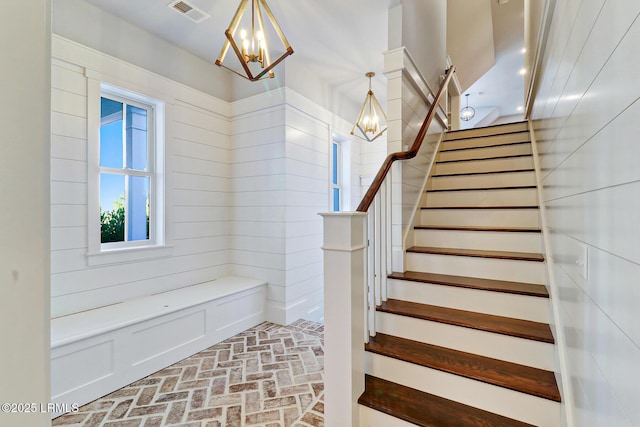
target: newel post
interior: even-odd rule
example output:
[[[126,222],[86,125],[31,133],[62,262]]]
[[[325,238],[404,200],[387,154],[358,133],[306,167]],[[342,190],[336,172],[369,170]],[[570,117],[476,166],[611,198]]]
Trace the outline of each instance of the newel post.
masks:
[[[324,360],[325,426],[347,426],[348,420],[352,420],[350,426],[359,426],[359,412],[357,400],[364,390],[364,363],[365,311],[364,273],[366,241],[366,214],[358,212],[342,212],[338,213],[323,213],[324,229],[324,334],[325,356]]]

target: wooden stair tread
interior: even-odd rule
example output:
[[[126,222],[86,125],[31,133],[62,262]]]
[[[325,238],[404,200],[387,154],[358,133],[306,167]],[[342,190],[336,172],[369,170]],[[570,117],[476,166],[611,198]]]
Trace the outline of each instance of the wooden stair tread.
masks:
[[[460,351],[379,333],[365,345],[365,350],[371,352],[403,361],[461,376],[554,401],[560,402],[561,398],[553,372]]]
[[[512,190],[533,189],[538,188],[534,185],[522,185],[520,186],[505,186],[483,187],[474,188],[470,187],[457,188],[437,189],[430,189],[426,190],[427,193],[442,192],[449,192],[472,191],[481,191],[504,190]]]
[[[516,252],[502,251],[486,250],[472,249],[450,248],[415,246],[407,249],[407,252],[429,254],[446,255],[501,259],[516,260],[540,262],[544,262],[544,255],[537,253]]]
[[[521,168],[517,169],[507,169],[495,171],[468,172],[454,173],[441,174],[437,174],[431,175],[432,178],[445,177],[459,176],[476,175],[499,174],[511,173],[528,172],[534,172],[535,170],[531,168]]]
[[[458,326],[516,337],[553,344],[555,342],[549,325],[544,323],[493,315],[412,302],[393,299],[389,299],[376,309],[377,311]]]
[[[549,297],[548,291],[544,285],[527,283],[478,278],[411,271],[407,271],[403,273],[397,271],[387,276],[392,279],[403,280],[466,288],[531,296],[547,298]]]
[[[460,139],[458,140],[444,141],[445,145],[443,149],[439,150],[439,152],[452,152],[477,149],[488,148],[501,147],[506,146],[526,144],[532,144],[529,140],[526,141],[499,143],[499,144],[478,145],[469,147],[454,148],[446,149],[446,142],[450,142],[457,141],[455,142],[464,141],[464,139]]]
[[[541,233],[541,228],[523,227],[508,227],[486,226],[437,226],[423,225],[419,225],[414,227],[414,229],[419,230],[436,230],[459,231],[472,231],[495,232],[514,232],[537,233]]]
[[[514,158],[527,157],[532,157],[532,154],[518,154],[516,155],[509,155],[495,156],[491,156],[475,158],[464,159],[450,160],[445,160],[443,161],[439,160],[436,162],[437,164],[448,163],[463,162],[474,161],[478,161],[498,159]]]
[[[358,400],[359,404],[387,414],[422,427],[532,427],[529,424],[486,411],[392,382],[369,375],[365,375],[365,390]]]
[[[496,206],[423,206],[419,209],[428,210],[441,209],[468,209],[466,210],[473,209],[514,209],[512,210],[520,209],[524,210],[531,209],[538,209],[538,206],[521,206],[501,205]]]

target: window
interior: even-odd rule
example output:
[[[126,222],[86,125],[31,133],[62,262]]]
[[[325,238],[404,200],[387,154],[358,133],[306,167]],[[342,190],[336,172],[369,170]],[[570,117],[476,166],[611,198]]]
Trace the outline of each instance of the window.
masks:
[[[89,126],[93,129],[89,141],[89,159],[96,159],[89,166],[89,255],[112,253],[123,250],[156,248],[164,245],[164,182],[163,102],[109,85],[98,83],[94,91],[96,102],[89,113]],[[96,263],[111,262],[102,260]]]
[[[143,241],[147,244],[150,240],[150,191],[153,185],[153,107],[144,105],[109,94],[105,94],[101,97],[100,130],[100,204],[101,244]]]
[[[333,140],[331,148],[331,184],[330,188],[331,206],[332,211],[340,211],[342,207],[342,148],[340,142]]]

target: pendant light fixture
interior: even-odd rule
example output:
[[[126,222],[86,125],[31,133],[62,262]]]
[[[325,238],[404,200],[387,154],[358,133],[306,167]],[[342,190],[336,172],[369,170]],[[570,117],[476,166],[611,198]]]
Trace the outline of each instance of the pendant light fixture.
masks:
[[[370,142],[382,135],[387,130],[387,117],[371,88],[371,80],[375,73],[373,72],[368,72],[364,75],[369,78],[369,89],[357,119],[351,132],[353,136],[358,128],[365,139]]]
[[[468,102],[468,100],[469,94],[466,94],[466,106],[460,110],[460,119],[464,121],[468,121],[472,119],[475,115],[475,109],[471,107],[469,107]]]
[[[275,76],[273,69],[280,62],[293,53],[293,51],[279,25],[275,19],[265,0],[240,0],[239,6],[225,34],[226,38],[219,56],[215,64],[231,71],[238,75],[251,81],[256,81],[265,78],[271,78]],[[267,39],[267,35],[275,32],[284,48],[284,52],[275,61],[271,60]],[[226,54],[231,46],[239,60],[244,74],[223,64]],[[240,40],[235,39],[236,33],[241,24],[246,24],[249,28],[240,28],[239,34]],[[245,14],[249,1],[251,5],[251,13],[250,20]],[[263,12],[270,24],[270,28],[266,28]]]

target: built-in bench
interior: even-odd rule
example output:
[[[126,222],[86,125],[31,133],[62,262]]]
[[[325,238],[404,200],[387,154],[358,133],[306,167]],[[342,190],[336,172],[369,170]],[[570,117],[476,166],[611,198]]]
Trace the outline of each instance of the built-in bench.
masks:
[[[51,320],[51,349],[52,401],[57,404],[85,404],[198,352],[265,320],[266,281],[236,277],[225,277],[216,280],[162,293],[129,300],[119,303],[57,318]]]

